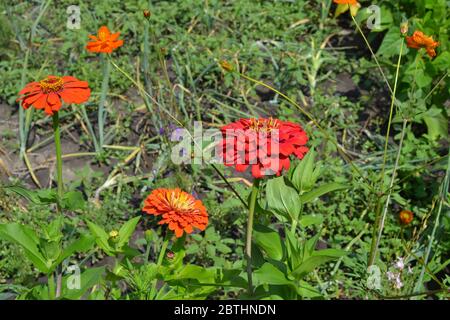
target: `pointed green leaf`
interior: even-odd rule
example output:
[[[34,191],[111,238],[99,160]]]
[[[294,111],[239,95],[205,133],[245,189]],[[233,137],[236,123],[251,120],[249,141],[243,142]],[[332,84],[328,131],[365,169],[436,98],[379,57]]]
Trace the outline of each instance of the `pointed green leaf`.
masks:
[[[299,197],[296,191],[292,188],[286,185],[283,177],[279,177],[271,179],[267,182],[266,190],[267,198],[267,202],[269,209],[274,211],[279,214],[289,219],[293,220],[297,220],[301,207]]]
[[[268,227],[261,225],[255,225],[253,232],[253,237],[256,244],[272,259],[280,261],[284,260],[285,252],[285,246],[278,232]]]
[[[346,254],[347,252],[343,250],[331,249],[323,249],[325,250],[316,251],[309,257],[301,263],[301,265],[291,272],[291,275],[295,277],[298,281],[309,273],[313,271],[313,270],[329,261],[336,260]]]
[[[119,231],[119,239],[117,245],[118,248],[120,248],[126,244],[127,244],[135,229],[140,219],[140,216],[133,218],[123,224]]]
[[[339,190],[347,189],[348,187],[349,186],[345,185],[333,182],[334,183],[328,183],[320,186],[307,193],[303,194],[300,196],[300,200],[303,204],[314,201],[316,199],[328,193]]]
[[[0,224],[0,238],[17,244],[21,246],[25,252],[26,255],[39,270],[44,273],[50,272],[47,260],[44,257],[40,251],[39,246],[40,241],[35,232],[26,226],[15,223],[9,224]]]

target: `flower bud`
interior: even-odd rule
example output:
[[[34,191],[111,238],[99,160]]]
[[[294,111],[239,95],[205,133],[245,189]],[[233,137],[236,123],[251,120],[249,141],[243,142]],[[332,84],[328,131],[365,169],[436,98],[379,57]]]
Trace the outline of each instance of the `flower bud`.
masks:
[[[173,252],[169,251],[166,255],[167,259],[172,260],[174,258],[175,254]]]
[[[144,9],[143,14],[146,19],[149,19],[151,16],[151,12],[149,10],[145,10]]]
[[[409,25],[407,20],[405,21],[403,21],[400,26],[400,30],[402,35],[406,35],[408,33]]]

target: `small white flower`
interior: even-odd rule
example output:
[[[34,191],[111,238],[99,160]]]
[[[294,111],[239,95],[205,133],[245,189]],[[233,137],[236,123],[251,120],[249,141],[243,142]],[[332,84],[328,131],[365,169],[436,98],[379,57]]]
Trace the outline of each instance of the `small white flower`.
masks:
[[[404,259],[401,257],[399,257],[395,264],[395,267],[400,270],[403,270],[405,266],[404,263]]]
[[[397,289],[401,289],[403,286],[403,284],[400,278],[401,277],[397,277],[395,280],[394,287]]]
[[[390,271],[389,270],[386,274],[389,281],[392,281],[396,279],[396,274]]]

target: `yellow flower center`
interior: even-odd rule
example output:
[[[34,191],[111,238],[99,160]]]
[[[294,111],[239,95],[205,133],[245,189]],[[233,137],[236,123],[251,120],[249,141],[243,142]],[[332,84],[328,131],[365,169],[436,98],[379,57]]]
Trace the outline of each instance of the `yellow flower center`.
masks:
[[[63,87],[63,79],[60,77],[48,77],[38,82],[43,92],[46,93],[56,92],[62,89]]]
[[[105,31],[99,31],[98,34],[98,38],[102,41],[103,41],[107,40],[108,36],[108,33]]]
[[[171,207],[178,211],[184,211],[197,212],[194,205],[194,201],[192,197],[189,194],[185,193],[181,193],[177,194],[175,193],[171,193],[169,198],[168,200]]]
[[[268,119],[251,119],[249,128],[254,131],[257,132],[264,132],[268,133],[275,129],[279,129],[279,121],[276,119],[270,118]]]

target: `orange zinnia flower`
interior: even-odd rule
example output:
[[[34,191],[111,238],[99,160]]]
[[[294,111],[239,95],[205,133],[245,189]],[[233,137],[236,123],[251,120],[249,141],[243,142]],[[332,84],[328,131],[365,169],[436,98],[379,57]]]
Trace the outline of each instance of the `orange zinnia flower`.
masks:
[[[399,215],[400,221],[403,225],[407,225],[411,223],[414,217],[413,212],[412,212],[408,210],[402,210]]]
[[[358,1],[356,0],[332,0],[337,4],[342,4],[357,5],[358,3]]]
[[[419,31],[415,31],[412,36],[408,37],[406,37],[407,45],[409,47],[415,49],[425,48],[427,52],[428,55],[432,58],[436,56],[436,54],[435,49],[439,46],[439,42],[434,41],[432,37],[426,36],[423,32]]]
[[[102,26],[98,31],[97,36],[89,35],[89,37],[92,41],[87,43],[86,49],[91,52],[110,53],[117,48],[123,45],[123,40],[117,40],[120,34],[120,32],[115,33],[111,34],[110,30],[106,26]]]
[[[168,224],[170,230],[174,231],[177,238],[182,236],[183,232],[192,233],[194,228],[204,231],[208,223],[208,215],[206,209],[200,200],[196,200],[192,195],[185,192],[178,188],[172,189],[166,189],[162,188],[151,191],[153,192],[144,200],[144,206],[142,210],[148,214],[151,214],[157,216],[162,215],[162,219],[158,224]]]
[[[44,79],[37,82],[28,83],[19,93],[19,95],[23,95],[16,100],[21,102],[21,104],[25,110],[32,105],[37,109],[43,109],[49,115],[53,115],[53,113],[59,111],[62,104],[61,99],[67,104],[74,103],[78,104],[86,102],[90,96],[90,90],[86,81],[81,81],[74,77],[70,76],[56,77],[58,76],[49,75]]]

